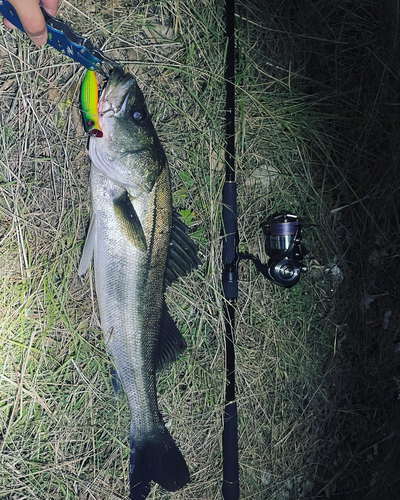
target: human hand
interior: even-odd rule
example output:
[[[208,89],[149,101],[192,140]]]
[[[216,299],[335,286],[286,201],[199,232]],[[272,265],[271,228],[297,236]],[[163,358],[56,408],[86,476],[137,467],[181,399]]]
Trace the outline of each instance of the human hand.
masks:
[[[39,0],[9,0],[15,9],[22,24],[27,34],[36,45],[43,45],[47,43],[47,30],[43,15],[39,5]],[[59,6],[59,0],[42,0],[41,5],[51,16],[55,16]],[[7,20],[5,18],[3,22],[6,27],[13,29],[15,26]]]

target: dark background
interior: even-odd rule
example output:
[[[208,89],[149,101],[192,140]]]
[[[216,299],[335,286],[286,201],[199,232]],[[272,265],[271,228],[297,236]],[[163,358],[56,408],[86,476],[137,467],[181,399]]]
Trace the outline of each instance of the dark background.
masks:
[[[342,172],[331,171],[332,195],[342,209],[335,215],[335,227],[349,275],[340,293],[353,305],[349,310],[349,327],[345,347],[345,363],[332,373],[327,384],[330,403],[318,437],[320,463],[311,498],[400,500],[399,369],[400,353],[396,351],[400,341],[399,326],[399,200],[399,4],[394,1],[320,1],[300,0],[283,2],[276,16],[281,16],[282,28],[291,33],[286,42],[286,54],[303,79],[303,90],[321,100],[321,109],[331,116],[331,132],[335,145],[335,160]]]

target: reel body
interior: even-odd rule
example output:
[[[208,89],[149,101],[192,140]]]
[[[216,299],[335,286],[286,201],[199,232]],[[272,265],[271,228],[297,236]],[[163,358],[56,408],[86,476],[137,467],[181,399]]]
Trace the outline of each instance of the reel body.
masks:
[[[273,216],[264,223],[262,227],[265,237],[265,249],[269,259],[267,264],[263,264],[260,260],[253,255],[239,253],[240,258],[252,260],[257,268],[264,276],[277,285],[288,288],[294,286],[299,280],[302,272],[308,271],[303,264],[303,259],[308,252],[302,241],[301,231],[304,226],[304,222],[300,220],[297,216],[284,212]]]

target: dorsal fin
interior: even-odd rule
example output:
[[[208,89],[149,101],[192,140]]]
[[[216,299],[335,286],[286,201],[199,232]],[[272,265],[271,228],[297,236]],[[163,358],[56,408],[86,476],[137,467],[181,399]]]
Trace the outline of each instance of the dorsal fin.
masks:
[[[186,347],[186,343],[182,335],[178,329],[168,311],[167,306],[164,301],[159,338],[155,355],[155,362],[156,370],[160,370],[177,359],[178,359]]]
[[[155,366],[157,371],[159,371],[178,359],[185,349],[186,349],[187,345],[181,333],[169,313],[166,303],[164,302],[162,311],[161,324],[158,343],[155,353]],[[116,396],[121,391],[123,391],[122,383],[118,373],[114,366],[110,368],[111,382]]]
[[[171,238],[165,275],[164,283],[166,287],[176,280],[181,276],[185,276],[202,263],[197,256],[198,249],[197,246],[186,233],[187,231],[187,227],[179,218],[178,214],[174,211],[173,216]]]

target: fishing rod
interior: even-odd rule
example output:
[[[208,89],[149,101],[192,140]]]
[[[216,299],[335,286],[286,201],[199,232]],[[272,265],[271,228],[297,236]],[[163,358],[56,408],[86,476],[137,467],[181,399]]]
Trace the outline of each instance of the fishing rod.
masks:
[[[294,286],[299,281],[301,273],[307,270],[303,263],[303,259],[308,252],[303,243],[301,231],[305,224],[299,217],[284,211],[274,215],[261,226],[265,236],[265,251],[269,258],[267,264],[262,263],[258,257],[248,253],[240,253],[237,220],[237,186],[235,178],[235,7],[234,0],[226,0],[225,7],[227,48],[226,53],[225,78],[226,86],[226,107],[225,128],[226,138],[225,161],[225,179],[222,196],[223,208],[222,212],[223,222],[223,244],[222,251],[223,269],[222,280],[224,300],[226,382],[223,437],[223,482],[222,491],[224,500],[239,500],[239,475],[237,409],[235,394],[235,352],[234,345],[235,323],[235,307],[238,297],[238,266],[240,260],[251,260],[259,271],[274,284],[287,288]]]
[[[239,259],[238,250],[237,209],[237,186],[235,180],[235,48],[234,27],[235,5],[234,0],[226,0],[225,8],[227,45],[225,74],[226,88],[226,116],[225,120],[226,138],[225,163],[225,181],[223,189],[223,216],[224,231],[222,255],[223,265],[223,292],[225,299],[224,312],[225,324],[226,386],[223,436],[223,483],[222,492],[225,500],[237,500],[239,496],[238,438],[237,431],[237,406],[235,398],[235,358],[234,341],[235,311],[234,307],[238,296],[238,265]]]

